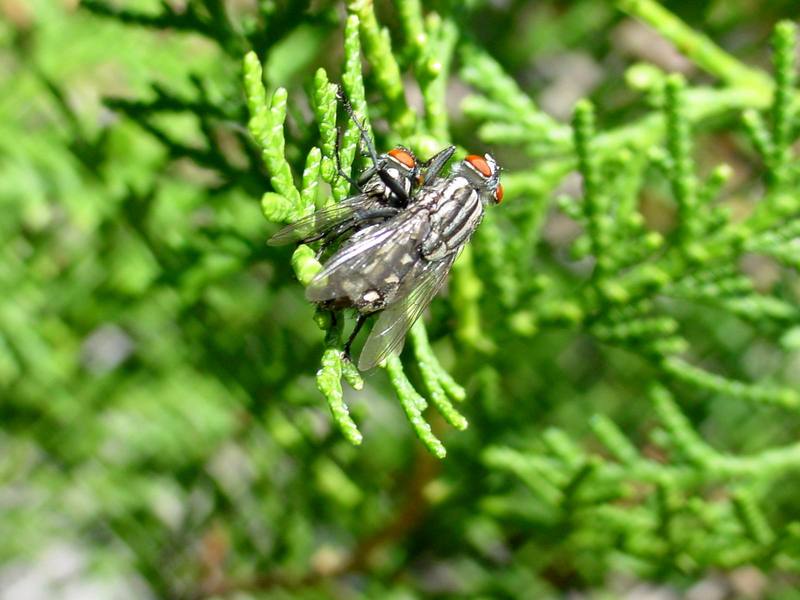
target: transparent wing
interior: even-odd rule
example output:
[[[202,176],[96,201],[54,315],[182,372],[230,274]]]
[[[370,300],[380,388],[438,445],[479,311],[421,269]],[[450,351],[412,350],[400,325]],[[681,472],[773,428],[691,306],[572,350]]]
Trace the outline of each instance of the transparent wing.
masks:
[[[396,298],[380,315],[371,332],[360,354],[358,368],[363,371],[371,369],[401,347],[408,331],[437,293],[445,281],[458,253],[453,253],[436,262],[421,261],[407,276],[399,287]]]
[[[270,238],[267,243],[273,246],[282,245],[294,242],[310,242],[322,238],[338,229],[345,231],[358,220],[359,213],[365,213],[379,206],[375,200],[364,194],[360,194],[345,199],[338,203],[321,209],[281,229]]]
[[[373,291],[390,303],[395,296],[401,284],[419,261],[419,245],[429,230],[427,213],[404,212],[383,223],[370,226],[358,232],[343,245],[325,264],[324,268],[315,276],[306,289],[306,298],[315,303],[334,301],[342,306],[363,307],[365,294]]]

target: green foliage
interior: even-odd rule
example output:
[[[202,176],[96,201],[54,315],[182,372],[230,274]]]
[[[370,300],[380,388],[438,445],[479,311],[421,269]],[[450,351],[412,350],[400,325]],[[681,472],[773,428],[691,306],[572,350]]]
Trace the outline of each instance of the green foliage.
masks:
[[[255,53],[251,52],[244,59],[244,80],[250,114],[249,130],[260,147],[272,186],[280,193],[267,192],[262,201],[263,214],[270,221],[291,222],[314,211],[314,204],[310,201],[318,186],[320,151],[316,147],[309,153],[302,178],[303,186],[299,192],[295,187],[289,165],[284,156],[285,144],[283,129],[286,113],[286,89],[278,88],[269,103],[262,83],[263,71]],[[378,80],[390,106],[397,105],[402,89],[398,68],[385,35],[379,32],[371,8],[357,5],[352,10],[366,19],[363,27],[358,15],[349,16],[345,29],[345,64],[342,76],[343,86],[357,114],[367,116],[366,102],[361,70],[359,34],[363,35],[378,70],[387,69]],[[359,390],[364,384],[350,361],[343,360],[341,330],[327,322],[326,350],[317,377],[318,388],[327,399],[336,422],[347,439],[358,446],[363,437],[351,418],[343,397],[340,379],[345,376]],[[454,390],[454,398],[463,400],[463,392],[439,364],[429,346],[424,327],[420,322],[411,338],[420,356],[420,369],[435,406],[451,424],[460,429],[467,428],[466,418],[457,413],[448,399],[446,390]],[[441,459],[446,455],[445,449],[421,414],[428,405],[406,377],[401,362],[393,358],[387,364],[390,381],[415,432],[430,451]],[[314,98],[326,164],[336,164],[336,123],[337,103],[335,89],[321,68],[316,74]],[[351,121],[346,124],[338,150],[340,167],[346,171],[351,168],[361,136],[356,125]],[[307,248],[301,246],[294,252],[293,265],[299,281],[306,285],[320,268]],[[334,199],[340,200],[349,194],[350,183],[334,171],[328,179]],[[398,108],[393,118],[389,114],[389,121],[399,131],[413,117],[407,108]],[[445,115],[444,96],[437,92],[436,99],[441,106],[431,109],[431,101],[426,104],[434,115]],[[441,87],[437,78],[427,78],[423,84],[423,92],[433,86]],[[448,54],[440,59],[447,62],[454,45],[448,44],[442,48]],[[442,128],[443,116],[439,116],[432,121]],[[424,126],[419,126],[420,134],[425,136]],[[446,388],[441,381],[450,383]]]
[[[3,100],[0,104],[0,229],[4,239],[0,283],[0,482],[0,586],[12,585],[12,569],[42,570],[46,553],[57,546],[82,559],[75,581],[91,577],[157,597],[559,597],[569,590],[620,598],[619,575],[683,590],[706,577],[745,568],[762,572],[764,593],[787,598],[800,571],[800,522],[797,514],[800,408],[800,172],[797,167],[796,25],[783,20],[793,8],[775,0],[753,8],[716,3],[701,15],[693,3],[671,3],[674,13],[651,0],[553,3],[418,2],[226,2],[214,0],[112,2],[85,0],[74,11],[52,0],[3,3]],[[340,81],[380,150],[401,142],[425,158],[450,142],[473,153],[491,149],[504,167],[505,202],[490,212],[454,268],[446,291],[411,330],[404,352],[374,372],[361,375],[341,354],[351,317],[332,319],[303,300],[303,288],[320,268],[312,247],[268,248],[264,242],[275,229],[351,193],[335,164],[338,125],[342,168],[357,174],[367,164],[358,151],[359,132],[336,105]],[[651,53],[624,49],[624,29],[644,22],[649,46],[667,40],[683,54],[682,74],[668,72]],[[547,93],[581,73],[558,61],[571,53],[594,65],[596,78],[554,103]]]

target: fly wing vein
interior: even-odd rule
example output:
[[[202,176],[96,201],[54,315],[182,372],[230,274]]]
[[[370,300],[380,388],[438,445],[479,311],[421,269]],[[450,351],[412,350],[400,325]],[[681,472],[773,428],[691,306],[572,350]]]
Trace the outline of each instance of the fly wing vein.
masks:
[[[430,303],[445,281],[457,254],[453,253],[441,260],[434,262],[420,262],[418,268],[407,276],[397,294],[397,299],[381,313],[370,334],[362,350],[357,367],[363,371],[369,370],[386,358],[401,346],[408,331],[421,314]]]
[[[268,241],[268,245],[276,246],[306,240],[311,240],[328,232],[352,219],[358,210],[366,209],[375,203],[367,195],[360,194],[345,199],[338,203],[318,210],[284,227],[273,235]]]
[[[318,273],[306,289],[306,299],[315,302],[323,302],[346,297],[355,302],[368,291],[385,289],[390,274],[396,274],[398,284],[417,260],[418,253],[417,249],[418,241],[427,229],[427,219],[423,214],[403,213],[396,218],[360,231],[329,259],[322,271]]]

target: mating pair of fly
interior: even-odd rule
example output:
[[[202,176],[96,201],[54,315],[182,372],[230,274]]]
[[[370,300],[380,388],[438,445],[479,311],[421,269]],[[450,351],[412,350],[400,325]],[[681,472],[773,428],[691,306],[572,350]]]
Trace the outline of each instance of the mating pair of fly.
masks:
[[[455,151],[454,145],[447,147],[421,164],[411,151],[401,145],[379,156],[341,89],[337,97],[359,130],[372,164],[355,182],[339,170],[359,192],[336,204],[317,211],[280,230],[268,241],[270,245],[321,242],[320,256],[335,244],[340,244],[306,288],[306,298],[327,310],[357,309],[358,320],[344,348],[345,356],[349,359],[351,344],[369,315],[380,313],[359,357],[358,368],[363,371],[371,369],[401,347],[406,334],[442,286],[455,260],[481,222],[485,206],[499,203],[503,197],[503,188],[499,181],[500,168],[490,154],[467,156],[452,168],[448,177],[440,174]]]

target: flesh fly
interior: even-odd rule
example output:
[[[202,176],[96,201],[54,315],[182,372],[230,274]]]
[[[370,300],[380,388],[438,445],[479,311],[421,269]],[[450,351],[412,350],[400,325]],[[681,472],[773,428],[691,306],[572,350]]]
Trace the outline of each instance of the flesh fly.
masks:
[[[503,188],[499,181],[499,167],[491,154],[483,156],[470,155],[454,167],[450,176],[435,178],[418,190],[406,207],[382,222],[367,225],[348,238],[325,263],[306,289],[306,299],[332,310],[355,308],[360,314],[356,326],[345,347],[346,352],[368,315],[380,313],[359,357],[358,366],[360,370],[369,370],[401,347],[406,334],[442,286],[456,258],[481,222],[486,205],[499,203],[503,197]]]

